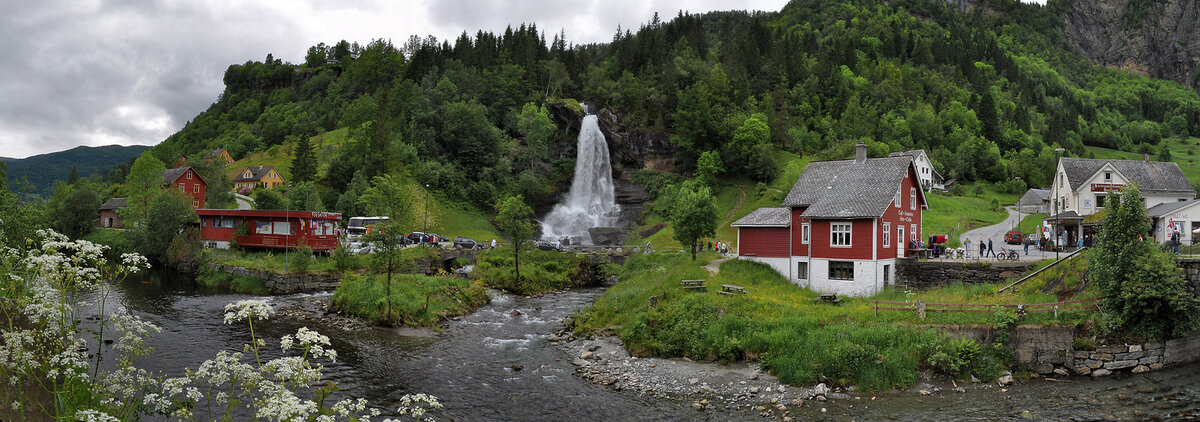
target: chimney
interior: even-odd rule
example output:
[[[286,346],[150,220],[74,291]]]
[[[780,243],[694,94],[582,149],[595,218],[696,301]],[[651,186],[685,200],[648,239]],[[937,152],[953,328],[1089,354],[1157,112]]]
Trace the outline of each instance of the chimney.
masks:
[[[1143,158],[1144,162],[1149,162],[1149,154],[1147,153],[1143,153]]]
[[[860,163],[865,162],[867,156],[866,151],[866,147],[865,143],[859,142],[855,148],[855,162]]]

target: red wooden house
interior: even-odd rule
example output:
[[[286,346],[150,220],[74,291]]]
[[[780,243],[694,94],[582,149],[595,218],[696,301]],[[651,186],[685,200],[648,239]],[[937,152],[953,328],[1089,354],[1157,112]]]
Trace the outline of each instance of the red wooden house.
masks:
[[[731,224],[738,229],[738,256],[742,259],[753,260],[769,264],[794,283],[819,292],[855,296],[866,296],[879,292],[886,284],[895,284],[895,260],[905,256],[909,241],[921,238],[922,211],[928,208],[912,158],[907,156],[867,159],[865,145],[859,143],[854,160],[816,162],[810,163],[779,207],[760,208]]]
[[[200,176],[195,169],[189,166],[184,166],[165,170],[162,174],[164,185],[172,185],[171,187],[179,190],[192,198],[191,204],[193,208],[203,208],[205,205],[206,183]]]
[[[338,244],[336,232],[341,213],[327,212],[269,210],[197,209],[196,213],[201,219],[200,236],[206,246],[218,248],[229,248],[231,240],[236,240],[238,246],[283,249],[294,249],[303,242],[314,251],[328,251],[336,248]],[[245,227],[245,234],[237,235],[238,227]]]

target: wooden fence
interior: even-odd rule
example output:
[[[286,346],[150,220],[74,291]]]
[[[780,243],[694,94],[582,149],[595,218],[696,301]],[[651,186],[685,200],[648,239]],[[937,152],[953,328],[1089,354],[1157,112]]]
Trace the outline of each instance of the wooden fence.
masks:
[[[923,301],[909,302],[883,301],[873,301],[876,317],[881,310],[915,311],[919,317],[924,319],[927,312],[991,313],[995,313],[998,308],[1014,309],[1020,319],[1029,313],[1053,312],[1057,319],[1059,311],[1088,311],[1099,310],[1098,303],[1098,298],[1038,304],[962,304],[928,303]]]

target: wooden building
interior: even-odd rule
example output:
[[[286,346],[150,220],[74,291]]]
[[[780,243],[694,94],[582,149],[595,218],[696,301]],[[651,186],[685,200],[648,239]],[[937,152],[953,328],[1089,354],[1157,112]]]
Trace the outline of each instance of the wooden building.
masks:
[[[254,189],[260,187],[270,189],[284,184],[284,180],[279,173],[274,167],[260,165],[256,167],[247,167],[240,171],[233,181],[233,190],[238,191],[244,188],[249,188]]]
[[[199,209],[195,213],[201,218],[200,230],[201,240],[208,247],[227,249],[234,239],[239,247],[255,247],[277,249],[294,249],[303,243],[314,251],[328,251],[338,247],[337,228],[341,213],[328,212],[265,210]],[[243,234],[238,235],[239,227],[244,228]]]
[[[189,166],[184,166],[165,170],[162,174],[164,184],[179,190],[191,198],[191,207],[198,209],[204,207],[207,187],[205,182],[195,170],[195,169]]]
[[[911,156],[867,159],[865,145],[859,143],[854,160],[816,162],[810,163],[779,207],[759,208],[731,225],[738,228],[738,259],[753,260],[770,265],[792,282],[819,292],[853,296],[867,296],[879,292],[886,285],[895,283],[896,259],[905,257],[916,239],[922,239],[922,211],[928,209],[918,172]]]

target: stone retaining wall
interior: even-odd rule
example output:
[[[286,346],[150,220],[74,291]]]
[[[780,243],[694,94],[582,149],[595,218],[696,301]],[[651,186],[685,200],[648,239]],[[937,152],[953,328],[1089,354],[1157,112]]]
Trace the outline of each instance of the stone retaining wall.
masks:
[[[251,270],[243,267],[227,266],[216,264],[207,264],[211,270],[225,272],[236,276],[247,277],[254,277],[262,279],[269,293],[274,295],[306,292],[329,291],[337,288],[343,275],[339,273],[328,273],[287,275],[261,271]]]
[[[1009,332],[1009,338],[1006,345],[1013,350],[1017,362],[1030,371],[1046,375],[1054,374],[1061,375],[1073,374],[1097,377],[1107,376],[1122,371],[1140,373],[1158,370],[1164,367],[1200,360],[1200,331],[1193,332],[1183,338],[1160,342],[1153,342],[1137,344],[1101,345],[1092,350],[1074,350],[1074,329],[1069,326],[1014,326]],[[936,326],[949,334],[986,343],[994,340],[994,331],[988,326]]]
[[[1196,296],[1200,297],[1200,257],[1190,257],[1188,258],[1177,258],[1176,260],[1179,266],[1182,268],[1190,290]]]
[[[897,282],[913,288],[924,289],[942,287],[957,281],[970,284],[979,283],[1002,283],[1011,278],[1017,277],[1026,272],[1034,266],[1035,262],[985,260],[977,261],[934,260],[920,261],[914,258],[897,259]]]

